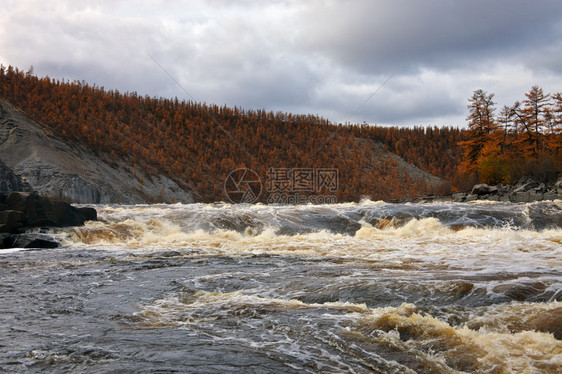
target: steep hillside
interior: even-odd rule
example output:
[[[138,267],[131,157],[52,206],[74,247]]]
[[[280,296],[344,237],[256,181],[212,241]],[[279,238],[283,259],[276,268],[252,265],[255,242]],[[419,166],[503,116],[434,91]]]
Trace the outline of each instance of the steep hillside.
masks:
[[[361,173],[368,176],[378,175],[383,181],[385,172],[392,174],[394,179],[398,181],[393,188],[393,198],[398,198],[406,196],[410,196],[409,189],[419,191],[425,191],[421,195],[434,193],[439,194],[446,192],[450,189],[449,183],[440,178],[426,172],[407,162],[401,157],[394,153],[388,151],[384,145],[371,139],[355,138],[353,141],[357,148],[350,149],[359,149],[365,160],[362,164]],[[379,185],[372,185],[372,194],[385,195],[390,193],[383,191],[387,184],[383,182]],[[353,152],[349,152],[347,157],[353,158]]]
[[[458,166],[462,153],[459,143],[466,139],[466,131],[458,128],[448,127],[422,127],[418,126],[405,128],[376,126],[369,126],[366,130],[364,126],[351,126],[351,130],[354,135],[382,142],[386,149],[398,155],[408,162],[424,171],[448,181],[458,189],[466,189],[472,186],[465,176],[459,173]]]
[[[4,169],[6,178],[2,181],[14,181],[4,189],[17,190],[25,190],[22,180],[32,189],[45,196],[60,198],[74,202],[83,203],[138,203],[162,201],[193,202],[191,194],[178,187],[174,182],[163,176],[154,176],[148,179],[140,169],[135,174],[122,162],[113,167],[103,161],[86,148],[78,145],[71,146],[55,137],[51,131],[43,128],[26,115],[3,100],[0,100],[0,159],[5,165]]]
[[[268,186],[283,186],[287,192],[308,196],[328,193],[339,201],[356,201],[366,196],[376,199],[391,199],[446,192],[449,188],[448,182],[433,177],[410,165],[384,148],[370,128],[359,134],[349,125],[335,125],[318,116],[248,110],[169,99],[142,97],[133,92],[124,94],[79,82],[62,82],[26,74],[11,67],[0,69],[0,95],[33,118],[72,149],[84,152],[89,148],[91,156],[102,160],[114,170],[131,168],[130,174],[138,178],[126,178],[145,182],[144,188],[151,180],[151,176],[165,176],[183,190],[190,191],[198,202],[226,201],[225,182],[232,171],[242,168],[252,169],[263,182],[263,190],[258,201],[266,202],[273,191]],[[337,185],[329,188],[303,188],[302,182],[313,182],[324,169],[337,170]],[[271,181],[272,174],[283,179]],[[306,178],[297,180],[297,174]]]

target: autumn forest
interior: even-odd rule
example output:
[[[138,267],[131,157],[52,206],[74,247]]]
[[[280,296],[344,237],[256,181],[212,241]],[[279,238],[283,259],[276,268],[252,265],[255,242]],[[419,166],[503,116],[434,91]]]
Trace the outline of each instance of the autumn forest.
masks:
[[[478,89],[468,101],[468,129],[448,127],[386,127],[362,124],[334,124],[319,116],[242,109],[203,103],[138,95],[134,92],[123,93],[78,81],[70,82],[35,76],[32,72],[0,66],[0,97],[8,101],[67,142],[85,145],[108,163],[125,160],[132,170],[142,169],[147,176],[164,174],[184,188],[191,190],[198,202],[224,201],[224,180],[231,171],[240,168],[249,168],[265,178],[270,168],[333,168],[339,170],[339,188],[332,192],[339,201],[356,201],[367,196],[373,199],[389,199],[442,193],[466,189],[476,182],[511,183],[524,175],[531,175],[544,181],[555,179],[562,170],[562,97],[560,93],[547,94],[535,86],[526,94],[524,100],[497,110],[492,95]],[[437,187],[406,173],[388,152],[393,152],[420,169],[448,181]]]

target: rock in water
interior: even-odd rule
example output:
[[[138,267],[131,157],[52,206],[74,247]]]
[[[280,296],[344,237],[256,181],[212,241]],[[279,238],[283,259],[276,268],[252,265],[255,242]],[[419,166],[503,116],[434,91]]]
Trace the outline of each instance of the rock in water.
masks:
[[[60,227],[83,225],[86,220],[97,220],[97,211],[93,208],[87,207],[77,208],[65,202],[53,200],[33,193],[17,192],[0,192],[0,230],[1,236],[0,249],[5,248],[56,248],[61,245],[48,236],[40,234],[24,233],[28,228],[50,226]]]
[[[0,192],[0,232],[17,233],[23,232],[26,229],[34,227],[50,226],[61,227],[83,225],[86,220],[97,220],[97,214],[95,209],[87,207],[81,208],[77,208],[65,202],[53,200],[33,193],[17,192]]]
[[[0,232],[6,232],[8,233],[15,232],[24,226],[25,215],[23,212],[15,210],[2,210],[0,213]]]
[[[97,213],[96,209],[89,207],[79,207],[81,208],[77,208],[79,213],[84,219],[86,221],[97,221]]]
[[[11,246],[13,248],[25,248],[29,249],[31,248],[38,249],[47,249],[56,248],[60,247],[60,244],[51,238],[45,235],[39,234],[21,234],[17,235],[13,235],[14,240]]]

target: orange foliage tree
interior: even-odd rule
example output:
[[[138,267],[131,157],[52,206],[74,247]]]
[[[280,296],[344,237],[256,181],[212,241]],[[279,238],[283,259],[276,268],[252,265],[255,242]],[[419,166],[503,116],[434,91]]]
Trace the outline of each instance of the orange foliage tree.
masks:
[[[459,143],[463,150],[463,158],[458,170],[465,175],[475,174],[480,182],[493,183],[512,183],[522,176],[529,175],[546,182],[556,179],[562,171],[562,135],[561,126],[562,98],[560,92],[553,95],[544,93],[540,87],[533,86],[522,103],[516,102],[512,107],[504,106],[497,117],[493,117],[493,94],[488,95],[483,90],[477,90],[469,101],[469,110],[467,140]]]

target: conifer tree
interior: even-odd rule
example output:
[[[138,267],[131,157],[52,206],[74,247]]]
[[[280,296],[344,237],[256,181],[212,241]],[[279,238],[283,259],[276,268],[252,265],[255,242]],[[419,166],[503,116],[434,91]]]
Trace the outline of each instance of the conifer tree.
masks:
[[[464,150],[463,159],[461,166],[465,173],[470,174],[477,172],[477,166],[478,160],[486,143],[490,140],[490,136],[498,127],[494,117],[495,103],[493,100],[494,94],[489,94],[480,89],[475,91],[469,101],[468,107],[469,111],[469,116],[467,117],[469,130],[468,131],[466,140],[460,143]]]

